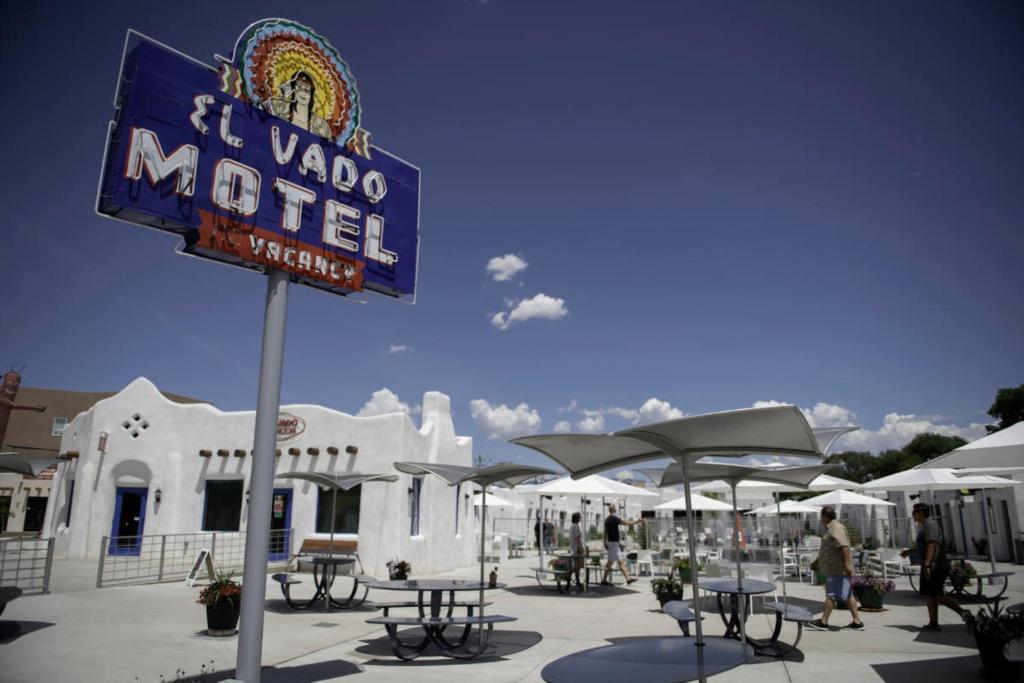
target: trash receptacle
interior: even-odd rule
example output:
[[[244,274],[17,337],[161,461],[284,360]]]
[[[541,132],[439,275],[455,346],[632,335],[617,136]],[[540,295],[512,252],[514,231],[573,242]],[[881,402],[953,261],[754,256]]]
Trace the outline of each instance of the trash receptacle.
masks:
[[[1024,565],[1024,538],[1018,537],[1014,541],[1015,564]]]

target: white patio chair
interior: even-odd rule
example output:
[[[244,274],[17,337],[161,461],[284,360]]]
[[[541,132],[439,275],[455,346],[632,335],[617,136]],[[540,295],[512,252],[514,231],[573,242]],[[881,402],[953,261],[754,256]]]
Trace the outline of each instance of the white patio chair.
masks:
[[[801,563],[799,557],[792,551],[787,549],[782,552],[782,570],[783,578],[790,575],[790,570],[792,570],[800,583],[802,583],[802,578],[805,568]]]
[[[642,576],[653,576],[653,556],[651,550],[639,550],[636,565],[637,575]]]
[[[749,565],[743,568],[745,578],[760,580],[776,586],[773,574],[772,567],[768,565],[755,564]],[[772,601],[777,601],[777,591],[773,590],[772,592],[753,596],[761,599],[762,605],[767,601],[770,595]]]

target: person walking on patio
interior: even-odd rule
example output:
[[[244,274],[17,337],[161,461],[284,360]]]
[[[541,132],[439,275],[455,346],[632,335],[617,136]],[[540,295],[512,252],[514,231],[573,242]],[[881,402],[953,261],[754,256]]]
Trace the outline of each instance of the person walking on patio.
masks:
[[[572,514],[570,532],[570,543],[571,567],[575,578],[577,591],[581,592],[584,588],[580,578],[580,573],[583,567],[585,560],[586,548],[580,526],[581,514],[577,512]]]
[[[944,605],[955,611],[959,616],[963,617],[963,610],[953,598],[945,594],[944,585],[949,574],[950,564],[941,542],[941,531],[936,521],[931,519],[929,506],[923,503],[918,503],[913,506],[912,516],[919,529],[916,540],[916,549],[921,561],[920,593],[927,597],[927,604],[929,623],[921,629],[927,631],[941,631],[938,621],[938,608],[940,604]],[[911,553],[910,548],[902,551],[901,555],[905,557]]]
[[[818,557],[811,565],[811,570],[820,570],[826,577],[825,591],[826,595],[822,616],[809,624],[813,628],[829,630],[828,620],[837,602],[844,602],[850,611],[853,621],[846,627],[857,631],[864,628],[859,612],[856,599],[852,596],[850,579],[853,573],[853,566],[847,529],[837,520],[835,510],[827,505],[821,509],[820,516],[821,522],[824,527]]]
[[[621,538],[620,525],[631,526],[641,523],[642,520],[622,520],[615,514],[617,510],[616,505],[608,505],[609,515],[604,521],[603,542],[608,555],[602,579],[601,585],[610,585],[609,577],[613,566],[616,562],[628,586],[637,580],[629,576],[624,561],[620,556],[620,546]]]

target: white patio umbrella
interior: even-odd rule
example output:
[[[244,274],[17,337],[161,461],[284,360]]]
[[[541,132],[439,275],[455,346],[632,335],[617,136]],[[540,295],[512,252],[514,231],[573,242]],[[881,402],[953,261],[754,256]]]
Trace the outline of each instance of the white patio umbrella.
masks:
[[[869,496],[852,492],[843,489],[839,489],[807,499],[802,502],[808,505],[827,506],[835,507],[844,505],[870,507],[895,507],[895,504],[890,502]],[[862,523],[861,533],[863,538],[863,525]]]
[[[506,508],[522,508],[523,504],[503,498],[490,492],[486,501],[487,507]],[[484,496],[480,493],[473,495],[473,506],[478,507],[484,506]]]
[[[698,494],[691,494],[690,504],[687,505],[686,495],[654,506],[654,510],[711,511],[733,511],[733,506],[727,503],[708,497]]]
[[[617,498],[640,497],[659,497],[658,493],[620,482],[597,474],[594,474],[577,479],[567,476],[552,480],[531,488],[531,492],[541,496],[539,513],[543,521],[543,504],[544,496],[557,495],[580,495],[584,500],[588,497],[608,497]],[[544,558],[543,527],[541,527],[540,552],[539,558],[540,568],[544,570]]]
[[[925,469],[959,467],[1010,467],[1024,465],[1024,420],[1011,426],[971,442],[948,453],[919,465],[917,469]]]
[[[766,516],[776,516],[782,514],[818,514],[821,508],[805,504],[801,501],[785,500],[778,504],[768,505],[743,513],[747,515]]]

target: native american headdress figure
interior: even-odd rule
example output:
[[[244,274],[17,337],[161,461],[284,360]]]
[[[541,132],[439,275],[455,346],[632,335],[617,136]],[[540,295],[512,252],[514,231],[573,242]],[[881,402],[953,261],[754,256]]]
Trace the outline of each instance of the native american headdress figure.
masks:
[[[254,23],[243,32],[236,43],[231,61],[232,70],[224,73],[226,88],[240,91],[240,95],[274,115],[330,140],[342,147],[359,144],[357,132],[367,135],[359,129],[360,113],[359,93],[349,67],[330,43],[311,29],[294,21],[282,19],[268,19]]]

